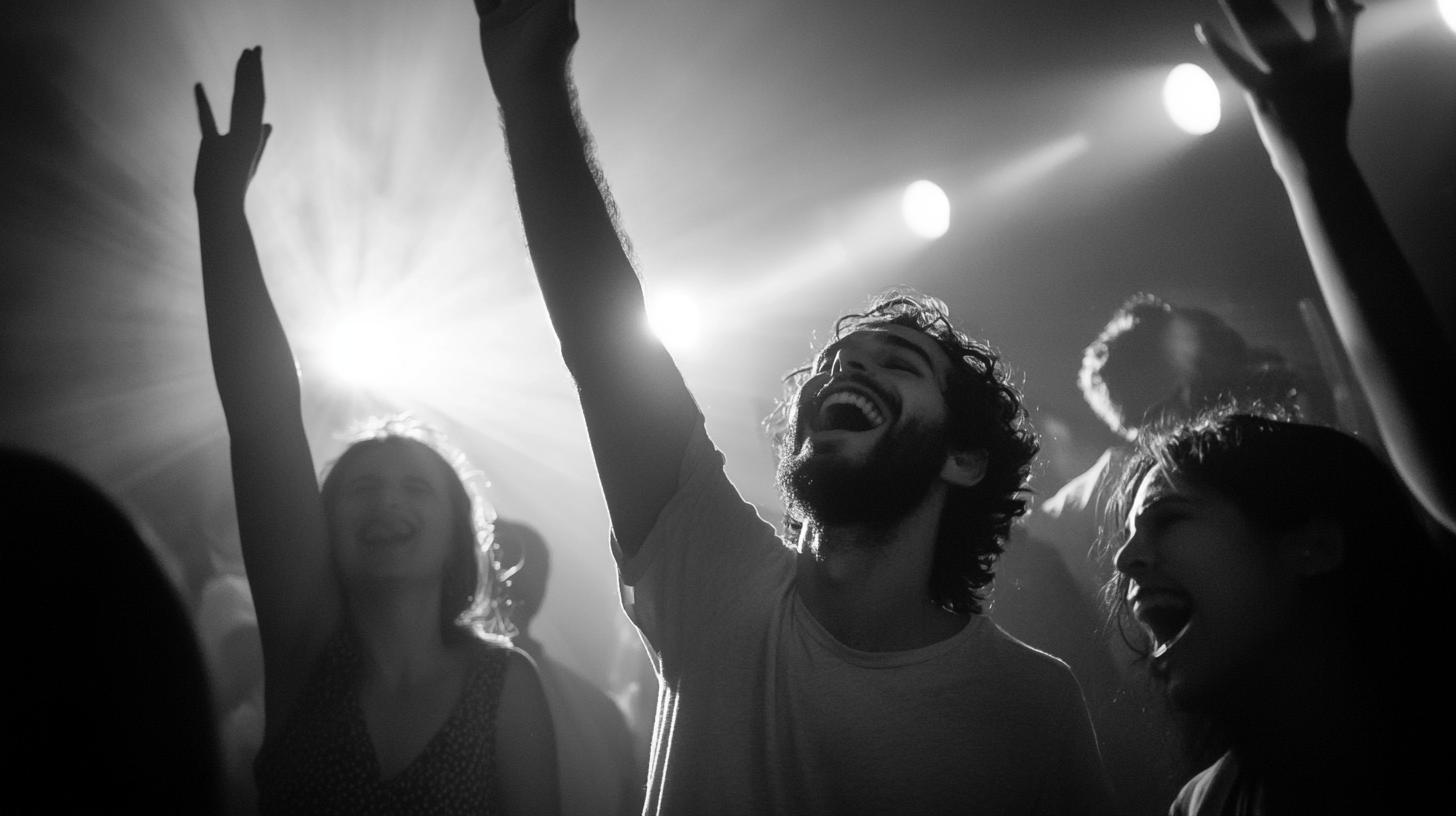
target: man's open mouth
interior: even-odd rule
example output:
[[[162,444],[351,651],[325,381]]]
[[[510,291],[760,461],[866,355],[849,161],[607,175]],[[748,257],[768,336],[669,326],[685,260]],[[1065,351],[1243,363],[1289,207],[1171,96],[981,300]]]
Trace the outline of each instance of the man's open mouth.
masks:
[[[816,415],[815,429],[819,431],[833,431],[838,430],[855,432],[871,430],[884,424],[885,416],[873,400],[866,396],[853,390],[842,389],[837,390],[825,397],[819,404]]]

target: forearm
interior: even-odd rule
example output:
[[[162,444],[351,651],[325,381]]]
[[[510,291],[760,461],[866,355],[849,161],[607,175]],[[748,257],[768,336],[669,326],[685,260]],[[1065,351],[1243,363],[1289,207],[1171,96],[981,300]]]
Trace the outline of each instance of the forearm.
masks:
[[[1456,356],[1423,290],[1380,213],[1379,208],[1348,150],[1340,147],[1279,168],[1326,305],[1368,400],[1393,463],[1425,507],[1449,528],[1456,529],[1452,496],[1456,494],[1456,465],[1446,453],[1456,447],[1456,399],[1452,381],[1456,376]]]
[[[698,412],[678,370],[659,340],[648,331],[644,294],[617,223],[612,202],[590,152],[590,141],[579,118],[568,79],[538,83],[527,92],[498,94],[526,238],[540,286],[567,365],[578,387],[595,458],[619,544],[627,554],[636,551],[676,486],[677,469]]]
[[[590,138],[578,115],[574,92],[567,78],[539,84],[531,93],[501,99],[501,114],[505,127],[506,143],[527,243],[544,299],[573,376],[592,378],[604,364],[603,345],[625,341],[623,325],[645,323],[646,312],[642,286],[630,259],[624,235],[618,228],[615,209],[591,150]]]
[[[284,330],[268,293],[250,229],[241,202],[223,204],[198,204],[204,299],[212,361],[219,394],[230,431],[237,433],[252,427],[269,428],[286,419],[299,420],[300,393],[294,361]]]

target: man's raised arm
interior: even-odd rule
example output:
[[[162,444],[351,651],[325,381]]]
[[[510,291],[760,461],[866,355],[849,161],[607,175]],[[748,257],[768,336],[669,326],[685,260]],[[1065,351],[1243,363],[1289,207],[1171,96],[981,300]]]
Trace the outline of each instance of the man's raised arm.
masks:
[[[568,64],[578,35],[571,0],[477,0],[483,54],[504,122],[507,146],[530,255],[567,365],[577,385],[616,538],[625,558],[635,554],[675,488],[682,454],[699,413],[677,369],[661,343],[648,331],[644,297],[603,178],[593,159],[586,130],[577,110]]]

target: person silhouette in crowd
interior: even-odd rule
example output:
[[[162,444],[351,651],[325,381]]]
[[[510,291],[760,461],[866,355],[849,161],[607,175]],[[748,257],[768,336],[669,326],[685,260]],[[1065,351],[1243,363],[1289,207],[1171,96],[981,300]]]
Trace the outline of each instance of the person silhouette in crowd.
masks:
[[[1111,574],[1093,559],[1104,489],[1119,470],[1130,443],[1147,430],[1186,421],[1228,400],[1296,411],[1310,389],[1276,351],[1251,346],[1237,330],[1209,310],[1175,305],[1151,294],[1138,292],[1120,305],[1084,352],[1077,383],[1087,405],[1120,441],[1105,451],[1090,468],[1061,487],[1027,519],[1030,532],[1055,544],[1083,587],[1096,592]]]
[[[530,631],[546,597],[552,556],[545,540],[535,528],[521,522],[497,518],[494,530],[504,563],[518,565],[510,580],[511,619],[517,630],[513,643],[532,657],[539,672],[552,713],[558,756],[563,816],[627,816],[640,813],[646,774],[638,769],[633,734],[616,702],[596,685],[550,655]]]
[[[222,767],[206,669],[184,601],[157,561],[155,544],[112,498],[67,466],[39,453],[0,447],[0,509],[7,531],[0,552],[0,612],[9,657],[4,679],[0,811],[9,814],[94,813],[223,814]]]

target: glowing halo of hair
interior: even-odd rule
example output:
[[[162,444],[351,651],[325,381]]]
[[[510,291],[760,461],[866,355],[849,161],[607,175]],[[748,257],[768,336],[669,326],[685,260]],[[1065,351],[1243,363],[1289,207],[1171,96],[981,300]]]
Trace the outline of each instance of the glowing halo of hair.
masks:
[[[490,484],[443,432],[404,412],[391,415],[363,418],[339,436],[347,445],[346,449],[323,469],[321,496],[326,515],[331,519],[340,487],[334,477],[342,465],[358,452],[383,444],[413,444],[428,452],[454,478],[446,479],[452,518],[452,550],[443,571],[441,600],[441,628],[448,640],[471,635],[507,645],[517,632],[510,620],[509,580],[515,569],[503,564],[494,536],[495,510],[481,490]]]

